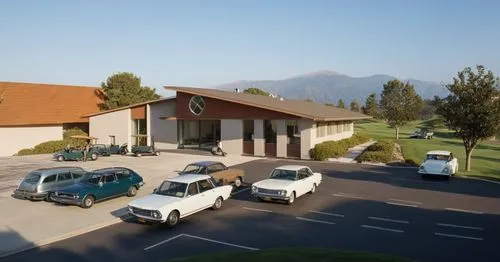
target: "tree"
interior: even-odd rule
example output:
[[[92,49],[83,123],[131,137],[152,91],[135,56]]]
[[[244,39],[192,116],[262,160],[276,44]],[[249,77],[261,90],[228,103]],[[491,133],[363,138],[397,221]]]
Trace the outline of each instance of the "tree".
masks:
[[[335,105],[331,103],[325,103],[325,105],[333,107],[335,107]]]
[[[121,72],[113,75],[107,78],[106,82],[101,83],[101,87],[104,93],[104,102],[101,106],[101,110],[107,110],[144,102],[159,99],[159,95],[155,93],[155,89],[150,87],[142,86],[140,77],[134,75],[134,74],[126,72]]]
[[[379,107],[378,102],[376,98],[376,93],[371,93],[367,98],[365,102],[365,106],[362,109],[363,113],[373,117],[376,118],[378,118],[380,114],[379,111]]]
[[[453,78],[453,83],[446,86],[450,93],[450,95],[443,99],[439,105],[438,112],[444,117],[445,125],[450,129],[455,131],[458,136],[462,138],[466,154],[466,162],[465,167],[466,171],[471,171],[471,156],[474,149],[479,141],[492,137],[498,130],[500,123],[500,102],[499,79],[495,77],[491,71],[486,72],[484,66],[478,65],[476,74],[469,66],[457,74],[459,75]]]
[[[248,88],[243,91],[243,93],[251,94],[262,95],[269,96],[270,94],[261,89],[253,87],[249,88]]]
[[[415,93],[414,86],[408,82],[404,83],[398,80],[389,80],[383,87],[380,104],[381,104],[382,115],[391,127],[395,128],[396,139],[399,139],[399,129],[411,121],[418,119],[420,111],[422,110],[423,104],[422,98]]]
[[[359,102],[355,99],[351,101],[350,106],[351,111],[360,112],[360,107]]]
[[[345,107],[344,103],[342,99],[339,99],[337,107],[340,108],[345,108]]]

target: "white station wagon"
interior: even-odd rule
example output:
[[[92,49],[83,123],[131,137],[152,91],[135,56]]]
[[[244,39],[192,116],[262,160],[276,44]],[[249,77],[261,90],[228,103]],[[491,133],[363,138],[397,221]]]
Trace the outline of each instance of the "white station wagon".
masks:
[[[425,177],[426,175],[430,175],[447,176],[447,178],[454,175],[458,170],[458,161],[456,157],[454,157],[452,153],[448,151],[443,151],[431,151],[427,152],[426,157],[423,163],[419,166],[418,173]]]
[[[265,200],[285,200],[288,204],[292,204],[295,200],[297,198],[307,193],[314,193],[322,180],[322,174],[312,172],[310,168],[306,166],[294,165],[287,165],[285,166],[281,166],[276,168],[272,171],[267,179],[257,182],[252,185],[252,194],[258,201]]]
[[[167,225],[173,227],[179,222],[179,219],[209,208],[216,210],[222,207],[223,201],[229,198],[232,190],[232,185],[226,185],[218,186],[216,181],[212,177],[205,175],[188,174],[165,180],[159,187],[154,190],[153,194],[137,199],[129,203],[128,208],[128,213],[136,217],[141,222],[147,222],[167,223]]]

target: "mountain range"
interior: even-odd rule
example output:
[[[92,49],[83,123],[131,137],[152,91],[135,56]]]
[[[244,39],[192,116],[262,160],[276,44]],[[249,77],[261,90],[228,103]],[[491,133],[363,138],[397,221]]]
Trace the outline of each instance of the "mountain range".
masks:
[[[383,84],[393,79],[398,78],[388,75],[375,75],[364,77],[353,77],[332,71],[324,70],[281,80],[270,80],[240,81],[219,85],[212,88],[231,91],[237,89],[242,90],[252,87],[260,88],[265,91],[284,98],[295,99],[310,99],[316,102],[337,104],[338,100],[342,99],[347,107],[351,101],[355,99],[363,104],[370,93],[376,93],[379,100],[383,88]],[[431,99],[436,95],[441,97],[446,96],[448,92],[444,86],[440,83],[424,81],[413,79],[399,79],[402,81],[408,81],[413,84],[417,93],[424,99]]]

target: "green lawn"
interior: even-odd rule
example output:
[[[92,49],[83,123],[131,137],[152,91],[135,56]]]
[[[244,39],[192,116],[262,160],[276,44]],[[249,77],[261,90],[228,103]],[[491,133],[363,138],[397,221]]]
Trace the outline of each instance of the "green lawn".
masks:
[[[315,249],[299,248],[289,248],[287,249],[273,249],[257,251],[226,253],[216,253],[170,260],[167,261],[172,262],[232,262],[236,261],[241,262],[269,261],[278,262],[321,262],[325,261],[352,262],[405,262],[410,260],[392,256],[377,254],[364,253],[356,252],[314,248]]]
[[[446,150],[450,151],[458,158],[459,164],[459,175],[491,177],[500,178],[500,143],[490,143],[484,142],[477,145],[472,155],[472,171],[468,172],[464,172],[465,162],[465,150],[461,139],[452,137],[452,133],[446,129],[441,127],[434,128],[434,138],[430,140],[422,139],[409,139],[408,136],[423,122],[414,122],[405,127],[400,130],[400,139],[398,142],[402,148],[403,154],[406,159],[412,159],[418,163],[421,163],[427,151],[434,150]],[[371,120],[358,123],[355,123],[355,132],[366,134],[375,139],[395,139],[395,134],[394,129],[389,128],[386,124],[380,121]]]

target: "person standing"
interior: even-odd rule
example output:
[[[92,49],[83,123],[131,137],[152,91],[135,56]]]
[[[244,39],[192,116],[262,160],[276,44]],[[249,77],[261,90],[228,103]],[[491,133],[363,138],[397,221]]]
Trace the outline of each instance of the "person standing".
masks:
[[[87,156],[90,149],[90,141],[89,138],[86,142],[83,152],[83,160],[84,162],[87,161]]]

